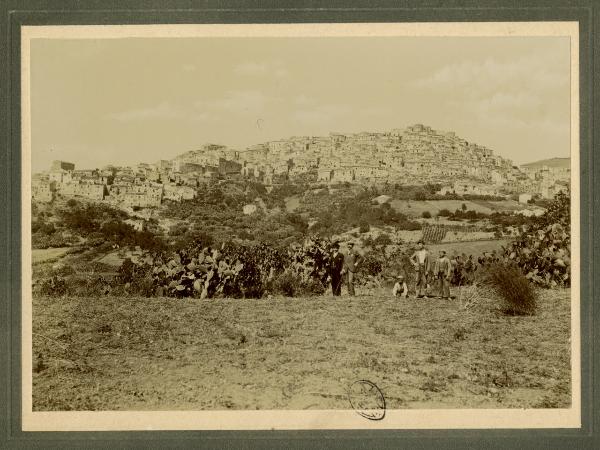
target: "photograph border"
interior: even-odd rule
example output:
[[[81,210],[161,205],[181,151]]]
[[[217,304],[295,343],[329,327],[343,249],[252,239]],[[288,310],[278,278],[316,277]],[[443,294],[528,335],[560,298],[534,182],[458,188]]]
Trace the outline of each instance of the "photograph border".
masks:
[[[593,432],[598,425],[594,407],[599,395],[591,388],[598,368],[593,366],[592,349],[599,332],[593,328],[592,287],[593,247],[598,246],[590,201],[599,183],[594,177],[592,144],[592,101],[594,68],[599,66],[592,59],[592,44],[599,45],[590,32],[599,23],[598,12],[591,2],[579,2],[578,6],[556,7],[560,2],[536,2],[524,8],[522,2],[443,2],[435,2],[404,2],[401,7],[395,2],[372,2],[365,8],[360,3],[320,2],[242,2],[228,2],[225,8],[222,2],[205,2],[190,9],[189,2],[164,1],[158,2],[87,2],[84,6],[75,1],[54,1],[49,3],[28,1],[1,2],[2,8],[2,59],[8,62],[2,72],[2,104],[6,106],[6,118],[0,125],[0,135],[5,138],[7,152],[0,153],[1,166],[4,170],[0,201],[3,214],[0,265],[4,268],[0,280],[5,300],[0,309],[2,336],[0,360],[0,405],[7,405],[0,415],[1,445],[25,446],[43,443],[44,447],[61,446],[108,446],[117,439],[132,446],[148,446],[148,440],[168,446],[186,446],[245,445],[246,439],[259,448],[285,445],[289,448],[313,445],[346,448],[351,444],[384,447],[440,445],[442,438],[447,445],[507,446],[522,445],[560,448],[576,440],[580,448],[593,448],[598,438]],[[581,312],[581,405],[582,429],[472,430],[353,430],[251,431],[55,432],[21,432],[21,303],[21,193],[19,188],[21,176],[20,69],[20,30],[25,25],[199,23],[416,22],[548,21],[565,20],[579,22],[580,110]]]
[[[579,278],[575,277],[571,286],[571,381],[573,385],[570,408],[473,408],[466,405],[456,415],[456,408],[391,409],[386,411],[387,420],[379,422],[363,420],[349,408],[330,410],[252,410],[148,411],[33,411],[32,402],[32,312],[32,271],[31,234],[26,226],[22,231],[22,371],[24,375],[22,393],[22,423],[24,431],[91,431],[152,429],[157,430],[217,429],[225,430],[286,429],[349,429],[542,428],[576,428],[580,427]],[[578,22],[546,22],[497,22],[386,24],[360,23],[326,24],[143,25],[133,26],[27,26],[21,28],[22,90],[21,94],[22,118],[21,184],[22,190],[22,222],[30,223],[32,135],[31,114],[32,102],[39,104],[40,99],[31,97],[32,44],[40,39],[59,42],[68,39],[88,41],[131,38],[144,39],[256,39],[322,37],[326,39],[354,37],[364,39],[386,36],[395,39],[455,36],[459,39],[482,39],[515,36],[521,41],[541,37],[570,39],[570,86],[571,198],[579,198],[578,79]],[[571,236],[579,236],[579,204],[573,204],[571,210]],[[571,248],[572,272],[579,273],[579,238]]]

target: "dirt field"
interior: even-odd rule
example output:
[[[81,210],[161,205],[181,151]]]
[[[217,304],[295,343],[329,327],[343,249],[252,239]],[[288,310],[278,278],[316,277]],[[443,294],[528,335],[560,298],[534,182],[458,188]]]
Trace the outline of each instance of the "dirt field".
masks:
[[[570,290],[541,291],[539,313],[532,317],[510,317],[502,314],[493,300],[482,300],[470,309],[462,308],[458,300],[394,299],[384,290],[372,295],[292,299],[232,300],[199,300],[115,298],[34,299],[33,341],[34,345],[33,410],[314,409],[349,409],[346,391],[355,380],[368,379],[381,388],[389,408],[490,408],[567,407],[570,403]]]

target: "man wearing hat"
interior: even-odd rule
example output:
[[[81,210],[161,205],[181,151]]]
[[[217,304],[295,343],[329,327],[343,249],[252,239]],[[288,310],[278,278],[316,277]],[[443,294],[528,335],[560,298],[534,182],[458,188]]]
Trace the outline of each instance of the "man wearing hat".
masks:
[[[417,242],[418,248],[416,252],[412,255],[410,259],[416,271],[416,287],[415,285],[416,296],[420,299],[423,295],[427,296],[427,287],[428,283],[427,276],[430,271],[431,267],[429,252],[425,248],[423,240]]]
[[[362,256],[358,252],[354,250],[354,243],[349,241],[348,245],[348,255],[345,257],[343,273],[347,271],[348,292],[350,296],[355,296],[354,281],[358,268],[362,261]]]
[[[437,283],[438,293],[442,298],[447,299],[450,297],[450,283],[452,272],[452,264],[450,260],[447,256],[445,251],[441,250],[439,253],[439,258],[435,261],[434,273]]]
[[[332,244],[333,253],[330,258],[329,267],[329,275],[331,280],[332,292],[334,296],[341,296],[342,273],[344,266],[344,255],[339,252],[339,243],[336,242]]]

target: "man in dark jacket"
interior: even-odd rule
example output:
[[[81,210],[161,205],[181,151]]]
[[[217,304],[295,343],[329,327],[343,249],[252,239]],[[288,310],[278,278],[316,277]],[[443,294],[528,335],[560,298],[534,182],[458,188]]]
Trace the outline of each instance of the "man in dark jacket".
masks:
[[[437,282],[438,292],[438,297],[440,296],[444,299],[450,298],[450,282],[452,275],[452,262],[447,256],[445,251],[441,250],[439,254],[439,258],[436,260],[434,268],[434,274]]]
[[[333,254],[331,255],[329,267],[329,275],[331,279],[332,291],[334,296],[341,296],[342,270],[344,266],[344,255],[339,252],[339,244],[335,242],[332,246],[333,250]]]

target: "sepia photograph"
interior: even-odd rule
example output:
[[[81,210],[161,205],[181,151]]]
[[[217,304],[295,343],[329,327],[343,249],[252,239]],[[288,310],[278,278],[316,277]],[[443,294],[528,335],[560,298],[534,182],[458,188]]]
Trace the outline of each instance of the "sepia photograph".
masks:
[[[527,23],[130,26],[28,26],[22,30],[23,154],[23,414],[26,430],[142,429],[473,428],[580,427],[578,36],[577,22]]]

